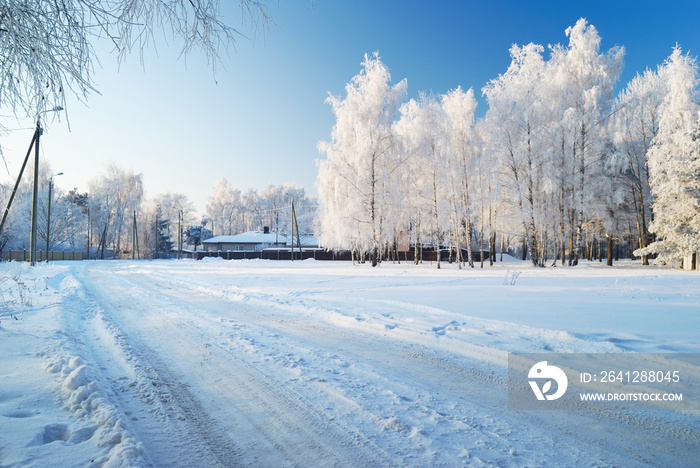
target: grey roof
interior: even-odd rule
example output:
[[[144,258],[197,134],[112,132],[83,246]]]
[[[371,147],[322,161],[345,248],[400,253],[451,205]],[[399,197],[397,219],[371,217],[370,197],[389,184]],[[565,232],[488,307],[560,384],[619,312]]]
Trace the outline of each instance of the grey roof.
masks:
[[[203,241],[204,244],[259,244],[273,244],[277,242],[283,244],[288,243],[288,238],[282,234],[278,234],[272,231],[268,233],[264,233],[264,231],[249,231],[241,234],[226,236],[217,236]]]

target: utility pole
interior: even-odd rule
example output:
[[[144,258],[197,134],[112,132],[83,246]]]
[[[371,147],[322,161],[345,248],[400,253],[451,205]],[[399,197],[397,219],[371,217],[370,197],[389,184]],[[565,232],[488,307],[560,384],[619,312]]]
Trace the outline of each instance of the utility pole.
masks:
[[[49,182],[48,193],[47,221],[46,238],[46,257],[45,261],[48,263],[49,262],[50,242],[50,226],[51,206],[52,198],[53,178],[51,178]]]
[[[35,135],[35,150],[34,173],[32,200],[31,222],[30,243],[30,263],[32,266],[36,265],[37,257],[37,209],[38,201],[39,169],[39,155],[40,137],[43,131],[41,127],[41,113],[48,111],[42,111],[37,116],[37,123]],[[57,106],[49,111],[58,111],[63,110],[63,108]]]
[[[86,248],[87,252],[87,258],[89,261],[90,257],[90,253],[91,235],[91,228],[90,211],[89,200],[91,199],[88,199],[87,212],[87,244]]]
[[[140,259],[140,250],[138,234],[138,226],[136,220],[136,212],[135,209],[133,213],[134,215],[134,222],[135,242],[135,247],[137,259]]]
[[[39,167],[39,149],[40,137],[42,132],[40,124],[40,116],[37,116],[37,123],[35,145],[34,174],[33,185],[31,219],[30,242],[30,263],[32,266],[36,265],[37,259],[37,207],[38,201]]]
[[[137,211],[133,210],[133,214],[132,243],[132,260],[136,258],[137,254],[138,246],[138,236],[136,220],[136,212]]]
[[[182,211],[181,209],[178,213],[178,254],[177,258],[181,260],[182,254],[182,242],[183,238],[182,233]]]
[[[154,259],[158,259],[158,232],[159,214],[159,210],[160,208],[158,206],[155,217],[154,236]]]
[[[50,241],[50,225],[51,209],[52,197],[53,181],[53,177],[62,175],[64,173],[60,172],[50,177],[49,181],[48,196],[47,220],[46,239],[46,262],[49,263]]]
[[[295,212],[293,199],[292,198],[291,205],[292,218],[291,220],[292,224],[291,245],[292,261],[294,258],[294,233],[296,227],[296,232],[297,244],[299,248],[300,259],[303,260],[303,255],[301,247],[300,235],[296,216]]]
[[[10,196],[0,224],[0,235],[7,219],[7,217],[10,209],[19,185],[21,181],[22,176],[28,161],[37,138],[38,130],[34,133],[28,150],[16,181],[16,183]]]

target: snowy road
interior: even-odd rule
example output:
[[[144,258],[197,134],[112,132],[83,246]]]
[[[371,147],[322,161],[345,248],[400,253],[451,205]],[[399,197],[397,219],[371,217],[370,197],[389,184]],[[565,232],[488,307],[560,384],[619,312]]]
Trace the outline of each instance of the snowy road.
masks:
[[[686,319],[697,307],[700,287],[694,278],[677,293],[663,275],[652,278],[635,270],[616,270],[614,282],[597,269],[544,273],[523,268],[522,288],[504,285],[506,266],[486,272],[433,270],[386,264],[377,269],[311,262],[283,265],[273,262],[84,262],[45,268],[46,300],[57,320],[55,333],[44,338],[54,352],[44,352],[45,368],[56,375],[64,403],[75,419],[58,426],[58,438],[44,426],[43,441],[79,445],[96,438],[100,463],[153,466],[569,466],[690,466],[700,461],[700,426],[697,413],[657,412],[511,411],[506,404],[507,351],[554,351],[601,352],[621,351],[620,343],[647,351],[651,343],[693,353],[696,320]],[[599,303],[619,301],[616,325],[592,334],[588,322],[550,329],[539,327],[538,317],[518,315],[528,308],[532,289],[546,285],[552,311],[562,307],[574,284],[585,292],[597,287]],[[657,337],[625,327],[625,306],[635,306],[648,281],[660,285],[651,292],[667,306],[672,300],[676,317],[685,320],[684,332],[658,328]],[[40,454],[3,448],[0,441],[0,464],[21,465],[42,462]],[[483,306],[482,300],[494,305],[493,312]],[[108,420],[111,433],[99,428]],[[676,338],[662,343],[667,333]],[[501,302],[513,310],[498,309]]]

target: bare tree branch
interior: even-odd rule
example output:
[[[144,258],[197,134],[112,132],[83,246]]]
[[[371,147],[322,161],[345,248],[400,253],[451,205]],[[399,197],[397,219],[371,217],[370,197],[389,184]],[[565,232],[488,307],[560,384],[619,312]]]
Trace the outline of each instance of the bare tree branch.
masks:
[[[128,55],[138,51],[142,62],[144,51],[156,43],[154,35],[157,30],[162,31],[181,43],[181,56],[185,57],[193,52],[202,52],[215,73],[223,52],[227,52],[243,34],[224,21],[219,0],[1,0],[0,5],[0,104],[14,112],[34,116],[42,110],[56,106],[65,107],[67,94],[72,94],[85,102],[91,93],[98,92],[93,82],[94,64],[98,62],[93,45],[94,41],[107,38],[114,44],[119,63]],[[264,0],[238,0],[244,27],[251,25],[254,32],[267,31],[270,16]]]

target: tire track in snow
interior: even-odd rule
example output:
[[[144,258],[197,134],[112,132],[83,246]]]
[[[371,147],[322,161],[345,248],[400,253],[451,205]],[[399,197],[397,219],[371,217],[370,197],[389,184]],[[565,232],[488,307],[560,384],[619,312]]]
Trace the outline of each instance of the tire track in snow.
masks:
[[[252,440],[251,445],[237,448],[236,455],[243,458],[243,462],[268,466],[282,464],[298,466],[302,464],[388,466],[395,464],[378,446],[359,432],[341,424],[332,416],[300,395],[291,392],[280,382],[274,380],[216,343],[216,337],[203,333],[201,317],[188,314],[191,306],[170,295],[163,294],[121,277],[116,282],[112,273],[101,270],[92,272],[81,279],[103,308],[109,311],[112,323],[117,321],[128,335],[128,344],[123,345],[141,361],[146,362],[166,385],[173,398],[182,409],[187,419],[192,418],[198,431],[203,428],[197,422],[201,415],[212,414],[204,428],[217,427],[216,432],[227,434],[228,438]],[[206,352],[199,364],[212,376],[235,375],[234,379],[212,378],[210,384],[214,389],[206,395],[192,395],[192,391],[184,388],[172,374],[173,362],[165,363],[159,356],[164,356],[164,350],[147,345],[146,334],[159,330],[185,341],[188,350]],[[158,316],[161,323],[167,323],[168,327],[157,327],[145,332],[132,328],[141,320],[148,321],[147,315]],[[209,445],[217,451],[216,437],[208,437],[206,429],[203,434]],[[192,404],[185,401],[216,397],[219,401]],[[222,407],[229,400],[238,412]],[[221,415],[213,412],[225,414],[230,420],[222,421]],[[200,381],[197,388],[202,389],[207,385]],[[265,414],[265,418],[257,417],[257,413]]]
[[[172,288],[172,278],[146,274],[127,275],[137,284],[148,284],[150,290],[157,289],[167,291],[168,297],[186,298],[189,304],[200,304],[199,312],[207,307],[224,317],[234,317],[255,330],[262,327],[284,335],[285,342],[320,350],[331,350],[357,363],[357,374],[348,382],[340,382],[340,388],[326,388],[325,398],[335,398],[348,400],[355,411],[373,424],[363,426],[371,440],[379,439],[382,449],[392,454],[391,465],[448,464],[442,454],[438,455],[434,448],[442,438],[467,439],[469,450],[463,449],[455,462],[478,465],[498,454],[499,465],[528,464],[527,451],[523,449],[518,462],[513,459],[518,440],[512,441],[504,434],[517,433],[511,425],[512,421],[499,419],[499,406],[505,403],[502,398],[491,401],[496,388],[505,388],[504,376],[494,375],[494,366],[465,358],[445,359],[440,351],[386,339],[373,333],[369,334],[303,317],[294,318],[299,312],[297,306],[262,294],[242,303],[237,297],[232,304],[214,292],[196,285],[177,284],[182,288]],[[469,401],[469,407],[454,413],[451,400],[456,394],[459,406],[465,395],[486,395],[484,401]],[[297,386],[298,395],[313,393],[314,388]],[[358,418],[348,418],[347,425],[358,424]],[[260,343],[253,343],[255,353],[260,353]],[[426,432],[425,418],[433,420]],[[417,392],[416,387],[421,391],[417,397],[405,395]],[[530,434],[524,434],[525,440],[530,440]]]
[[[475,435],[494,445],[490,452],[504,452],[496,459],[499,465],[528,465],[545,463],[548,455],[563,462],[568,459],[570,463],[617,464],[627,465],[685,463],[697,461],[699,433],[693,414],[665,414],[660,417],[652,413],[576,412],[575,417],[565,412],[507,412],[505,399],[488,403],[472,397],[467,400],[473,411],[467,411],[465,420],[476,429]],[[162,274],[162,270],[152,269],[143,278],[164,290],[171,289],[170,293],[181,297],[190,294],[192,304],[196,296],[209,297],[250,309],[253,305],[260,314],[249,316],[253,323],[264,326],[285,316],[292,316],[302,308],[323,307],[323,301],[311,301],[233,288],[224,282],[214,289],[195,275],[190,282]],[[408,346],[415,351],[414,358],[401,361],[410,365],[423,361],[426,365],[418,370],[405,367],[398,369],[385,366],[379,368],[394,374],[395,378],[407,382],[421,382],[421,370],[430,371],[432,364],[445,373],[441,384],[450,387],[450,371],[459,373],[470,367],[467,358],[464,365],[454,365],[455,356],[443,350]],[[358,326],[342,332],[332,326],[309,325],[319,316],[305,312],[303,319],[285,322],[284,335],[318,340],[325,335],[335,334],[338,339],[333,345],[345,348],[341,335],[346,336],[349,344],[361,337]],[[488,371],[468,371],[470,384],[461,389],[468,394],[481,395],[487,399],[498,395],[506,386],[504,380]],[[394,355],[387,346],[391,339],[379,340],[365,340],[352,349],[358,362],[378,364],[384,355]],[[402,420],[387,422],[401,431],[408,427]],[[395,351],[399,355],[407,350],[407,345],[394,343]],[[263,315],[277,308],[280,313],[275,317],[273,311],[269,319]],[[272,323],[273,329],[283,330],[280,323]],[[645,447],[644,452],[638,453],[639,447]],[[322,341],[315,342],[323,347]]]
[[[105,299],[86,275],[77,272],[75,276],[83,288],[83,294],[74,294],[69,298],[75,307],[89,312],[82,317],[83,322],[76,326],[80,332],[74,336],[81,336],[94,362],[99,365],[105,374],[115,367],[106,361],[116,361],[124,374],[117,376],[107,374],[104,379],[111,381],[112,397],[117,400],[117,404],[132,421],[128,422],[146,448],[145,458],[156,465],[171,464],[182,466],[219,466],[226,467],[241,466],[240,453],[235,445],[208,415],[188,389],[188,385],[178,380],[150,349],[130,338],[117,324],[113,317],[116,305]]]

